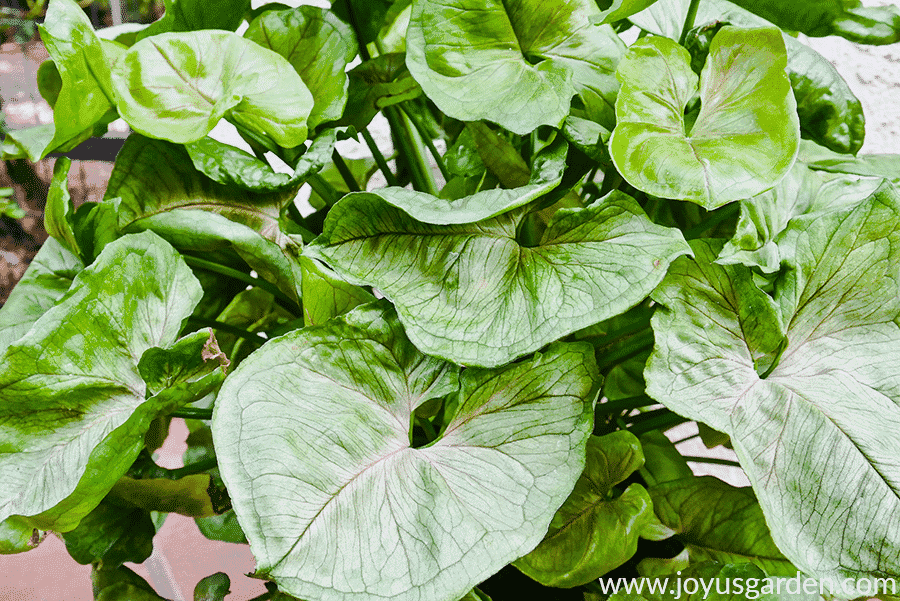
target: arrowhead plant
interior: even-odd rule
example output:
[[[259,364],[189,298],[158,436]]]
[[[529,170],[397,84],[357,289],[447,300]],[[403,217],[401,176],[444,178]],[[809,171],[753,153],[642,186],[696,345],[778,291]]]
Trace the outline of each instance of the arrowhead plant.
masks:
[[[120,117],[131,127],[101,202],[73,205],[66,185],[70,160],[58,158],[44,216],[49,238],[0,313],[0,553],[26,553],[54,531],[77,562],[91,565],[96,600],[163,599],[124,563],[149,557],[160,513],[183,513],[209,538],[248,545],[269,591],[259,598],[318,601],[606,598],[599,580],[680,574],[700,578],[900,579],[900,155],[865,155],[862,107],[833,66],[791,34],[841,35],[861,44],[900,40],[900,13],[843,2],[740,0],[447,0],[336,0],[330,8],[228,0],[167,0],[165,17],[137,32],[95,31],[75,0],[51,0],[41,35],[51,57],[38,71],[40,91],[54,110],[53,124],[8,133],[0,147],[4,160],[66,153]],[[695,476],[665,433],[693,420],[710,444],[727,443],[751,488]],[[190,431],[182,469],[164,469],[152,460],[173,419],[186,419]],[[219,572],[198,583],[195,599],[224,599],[231,581]],[[368,146],[371,160],[343,157],[348,138]],[[391,152],[375,143],[376,117],[390,130]],[[240,148],[214,133],[223,120],[241,136]]]

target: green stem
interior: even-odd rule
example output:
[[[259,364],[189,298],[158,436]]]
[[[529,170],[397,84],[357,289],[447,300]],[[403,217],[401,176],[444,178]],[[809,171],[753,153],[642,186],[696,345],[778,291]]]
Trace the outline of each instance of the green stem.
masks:
[[[383,112],[389,123],[394,138],[399,148],[401,156],[405,159],[410,170],[410,174],[413,186],[417,191],[425,192],[437,196],[437,187],[430,169],[424,157],[424,149],[417,133],[407,117],[394,106],[385,107]]]
[[[338,171],[350,192],[356,192],[361,191],[361,188],[341,155],[340,155],[335,148],[332,152],[332,159]]]
[[[317,236],[305,227],[307,224],[295,203],[293,200],[288,203],[287,208],[288,215],[300,231],[300,235],[305,245],[310,242]]]
[[[334,205],[342,196],[337,190],[318,173],[315,173],[310,176],[308,180],[307,180],[311,187],[325,202],[329,207]]]
[[[217,467],[217,458],[210,458],[193,463],[180,468],[167,470],[169,479],[179,479],[186,476],[205,472],[209,470]]]
[[[598,365],[601,371],[605,370],[615,365],[620,364],[653,348],[654,339],[653,332],[648,330],[646,333],[636,335],[629,343],[602,356],[602,358],[598,358]]]
[[[649,330],[650,319],[640,318],[632,322],[627,324],[615,330],[587,339],[597,348],[612,345],[629,337],[634,336],[644,330]]]
[[[609,415],[621,412],[624,410],[629,410],[658,404],[658,402],[646,395],[640,395],[632,397],[624,398],[597,404],[595,410],[595,414]]]
[[[432,424],[431,421],[426,418],[416,416],[419,424],[422,428],[428,437],[428,441],[434,441],[437,437],[437,433]]]
[[[445,165],[442,157],[433,143],[433,141],[423,125],[414,114],[401,108],[405,116],[410,120],[434,159],[445,181],[449,181],[451,178],[450,174]]]
[[[215,320],[197,316],[191,316],[188,321],[203,327],[209,327],[253,342],[258,344],[262,344],[267,340],[257,334],[238,327]]]
[[[724,221],[734,217],[739,213],[740,206],[740,202],[733,202],[713,212],[707,220],[691,228],[687,229],[684,233],[685,238],[689,240],[699,237],[703,233],[708,231],[714,228]]]
[[[256,278],[246,273],[223,265],[188,255],[183,255],[183,258],[189,266],[209,271],[230,277],[267,291],[271,294],[290,310],[296,314],[301,312],[297,303],[288,297],[273,284],[260,278]]]
[[[679,40],[680,45],[684,46],[688,34],[694,25],[700,2],[700,0],[691,0],[684,22]]]
[[[360,132],[362,135],[379,168],[384,175],[389,186],[399,186],[396,178],[390,169],[385,158],[367,129],[363,128]]]
[[[699,463],[713,464],[730,466],[735,467],[741,467],[740,463],[735,461],[711,457],[691,456],[683,456],[683,460]]]
[[[179,418],[188,419],[208,420],[212,419],[212,409],[186,407],[170,413],[170,416]]]
[[[660,431],[664,431],[682,423],[689,421],[688,419],[673,413],[659,415],[638,424],[633,424],[629,429],[634,435],[639,436],[650,431],[659,429]]]
[[[665,407],[653,410],[642,412],[632,416],[625,416],[626,423],[635,424],[651,421],[661,416],[672,415],[675,413]]]

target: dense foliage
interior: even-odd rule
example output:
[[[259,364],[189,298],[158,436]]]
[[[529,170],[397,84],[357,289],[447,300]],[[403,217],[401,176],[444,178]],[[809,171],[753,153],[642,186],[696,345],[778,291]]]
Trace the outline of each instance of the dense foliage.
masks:
[[[40,91],[54,109],[54,123],[10,133],[1,145],[4,159],[65,153],[122,117],[134,130],[118,155],[104,202],[72,206],[66,185],[69,159],[58,159],[45,213],[49,239],[0,313],[0,552],[27,552],[54,530],[77,561],[92,564],[96,599],[154,600],[160,597],[122,563],[146,560],[162,514],[192,515],[207,538],[249,543],[272,599],[448,601],[512,597],[497,581],[518,569],[525,594],[553,598],[544,586],[570,589],[571,598],[599,598],[598,578],[689,574],[871,579],[900,576],[900,155],[859,155],[865,131],[861,105],[832,65],[790,34],[839,35],[864,44],[900,41],[900,9],[866,8],[851,0],[336,0],[331,9],[233,0],[166,0],[166,15],[149,26],[94,31],[74,0],[51,0],[40,34],[52,58],[38,70]],[[663,432],[690,419],[700,422],[705,442],[732,446],[753,489],[695,475]],[[152,462],[173,417],[187,418],[191,431],[183,469],[166,470]],[[386,118],[396,151],[384,157],[368,130],[379,114]],[[345,159],[334,144],[353,137],[370,145],[372,161]],[[198,584],[196,599],[223,599],[229,580],[219,573]],[[252,153],[208,136],[222,119],[235,127]],[[294,199],[311,187],[306,210]]]

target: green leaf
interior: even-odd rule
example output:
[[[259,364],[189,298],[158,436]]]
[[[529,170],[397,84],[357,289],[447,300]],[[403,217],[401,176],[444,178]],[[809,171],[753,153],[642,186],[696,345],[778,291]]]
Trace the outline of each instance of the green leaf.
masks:
[[[862,147],[865,134],[865,120],[861,103],[832,64],[813,49],[787,34],[782,34],[787,53],[787,70],[796,100],[802,135],[838,152],[855,153]],[[648,9],[631,18],[638,26],[658,34],[677,40],[690,0],[661,0]],[[696,23],[724,21],[743,27],[762,27],[773,26],[770,22],[726,0],[703,0],[699,6]]]
[[[36,321],[28,333],[7,348],[0,361],[0,478],[7,484],[0,493],[0,520],[10,515],[29,516],[34,526],[65,532],[74,528],[82,517],[89,513],[133,462],[144,443],[143,437],[153,418],[177,408],[177,403],[146,397],[146,387],[136,367],[141,356],[148,348],[169,346],[202,294],[199,286],[174,249],[150,232],[123,238],[108,245],[93,264],[79,273],[65,297]]]
[[[656,2],[658,0],[598,0],[597,4],[603,10],[600,14],[592,19],[592,23],[599,24],[613,23],[620,20],[625,19],[645,9]]]
[[[176,401],[179,406],[196,401],[217,390],[224,378],[224,373],[229,364],[229,360],[221,351],[211,329],[205,329],[185,336],[167,348],[151,347],[142,354],[138,363],[138,370],[150,393],[161,398],[165,396],[169,401]]]
[[[441,3],[436,0],[416,0],[413,7],[407,38],[407,65],[429,98],[447,115],[465,121],[489,120],[515,133],[526,135],[541,125],[559,126],[568,113],[572,96],[577,92],[594,119],[611,128],[614,119],[613,108],[617,86],[613,73],[625,46],[609,26],[594,26],[590,21],[601,14],[593,0],[562,0],[552,3],[529,0],[481,0],[474,4],[456,0]]]
[[[418,352],[403,334],[403,329],[386,300],[361,307],[322,326],[292,332],[271,342],[248,358],[227,381],[216,402],[212,428],[220,469],[259,566],[259,574],[274,579],[282,590],[299,597],[327,600],[389,597],[398,601],[428,598],[458,599],[479,582],[536,546],[584,467],[584,449],[591,426],[591,409],[599,380],[588,344],[557,344],[528,360],[496,370],[467,369],[457,381],[458,367]],[[438,439],[422,448],[410,447],[410,423],[414,410],[426,400],[450,394],[458,408]]]
[[[769,575],[788,578],[796,576],[797,570],[783,555],[773,540],[758,502],[751,488],[736,488],[712,476],[691,477],[659,484],[649,489],[655,513],[664,524],[675,531],[687,549],[691,563],[710,561],[734,564],[748,562],[758,566]]]
[[[250,0],[164,0],[165,12],[162,18],[151,24],[145,29],[137,34],[138,41],[150,36],[171,32],[185,32],[210,29],[218,29],[230,31],[235,31],[243,20],[244,15],[250,8],[251,4]]]
[[[770,21],[782,29],[799,32],[815,37],[839,35],[855,43],[882,45],[900,42],[900,8],[892,5],[877,7],[864,7],[860,0],[800,0],[796,3],[786,4],[779,0],[732,0],[738,5]]]
[[[645,459],[645,466],[642,475],[648,485],[652,487],[675,480],[692,477],[692,472],[687,462],[671,441],[660,430],[653,430],[639,436]]]
[[[660,197],[689,200],[709,209],[762,192],[776,184],[791,166],[796,156],[799,142],[799,125],[794,98],[785,72],[786,56],[780,32],[774,29],[739,29],[725,26],[714,38],[700,81],[690,67],[690,58],[686,50],[674,42],[662,37],[643,38],[630,47],[617,72],[622,85],[616,106],[618,121],[610,140],[610,151],[617,169],[628,182],[640,190]],[[692,128],[686,129],[684,109],[699,90],[701,109]]]
[[[0,154],[0,160],[10,160],[26,158],[33,162],[40,161],[49,151],[50,145],[54,137],[55,128],[53,124],[43,124],[6,133],[2,145],[2,154]]]
[[[15,554],[28,551],[36,547],[40,544],[47,533],[39,531],[31,525],[29,521],[18,516],[12,516],[0,522],[0,555]]]
[[[375,300],[375,297],[364,289],[346,282],[317,261],[306,257],[301,257],[303,300],[304,324],[309,326],[322,324],[334,317],[341,315],[358,306]]]
[[[120,24],[102,28],[96,31],[97,36],[102,40],[114,41],[120,44],[125,48],[133,46],[141,32],[147,29],[150,24],[125,22]]]
[[[622,312],[642,300],[662,278],[671,259],[689,252],[680,232],[652,224],[634,200],[617,191],[582,210],[560,209],[548,225],[538,246],[522,246],[516,239],[517,229],[526,215],[527,206],[475,224],[442,226],[419,223],[370,192],[346,195],[329,213],[323,234],[304,250],[307,255],[326,261],[343,277],[375,286],[393,301],[413,343],[423,351],[465,365],[498,366],[574,331]]]
[[[407,68],[404,53],[391,53],[378,56],[363,62],[348,72],[349,88],[347,106],[339,125],[354,125],[358,131],[367,127],[376,114],[383,109],[421,96],[422,90]]]
[[[389,187],[375,190],[371,193],[391,205],[401,209],[416,220],[426,223],[445,225],[472,223],[491,218],[531,202],[557,187],[562,180],[567,149],[566,143],[561,139],[537,156],[532,167],[530,179],[527,185],[509,190],[505,189],[486,190],[457,199],[446,199],[433,196],[429,194],[398,187]]]
[[[281,210],[294,199],[295,189],[285,188],[277,191],[254,193],[216,183],[194,170],[188,152],[181,146],[132,134],[119,153],[107,187],[106,198],[121,197],[117,218],[121,232],[152,230],[180,249],[205,252],[231,248],[263,278],[273,283],[290,298],[298,299],[291,249],[296,243],[280,229]]]
[[[855,157],[837,153],[808,142],[801,142],[800,159],[807,163],[810,169],[832,173],[852,174],[867,177],[885,178],[891,180],[896,184],[900,183],[900,154],[871,154],[859,155]]]
[[[21,219],[27,215],[27,212],[19,206],[18,202],[14,199],[14,192],[13,188],[5,187],[0,189],[0,217],[7,217],[16,220]]]
[[[268,137],[282,147],[291,148],[302,143],[307,138],[307,120],[313,105],[312,96],[289,62],[279,55],[233,33],[216,30],[203,30],[183,33],[163,33],[140,41],[127,51],[115,65],[113,81],[117,107],[123,119],[135,130],[147,136],[183,143],[196,141],[208,134],[222,117],[254,133]]]
[[[866,179],[844,175],[836,175],[813,171],[799,159],[784,178],[772,189],[750,199],[741,200],[741,212],[734,236],[725,246],[716,262],[723,264],[739,263],[760,268],[764,273],[773,273],[779,270],[784,259],[784,249],[779,246],[780,239],[790,223],[807,223],[817,218],[855,206],[870,196],[881,185],[881,180],[872,178]]]
[[[51,0],[44,23],[40,26],[41,38],[55,66],[56,76],[49,72],[50,67],[43,68],[43,92],[51,96],[54,110],[54,123],[9,134],[7,142],[14,142],[31,161],[38,161],[51,152],[69,150],[94,135],[96,126],[104,131],[107,124],[116,118],[111,101],[112,96],[110,66],[117,53],[109,46],[104,45],[94,32],[89,20],[80,7],[72,0]]]
[[[152,586],[130,569],[124,566],[114,569],[102,569],[95,565],[92,570],[91,577],[93,591],[95,601],[169,601],[156,594]]]
[[[362,44],[369,44],[377,38],[385,18],[394,2],[390,0],[335,0],[332,4],[332,10],[347,23],[353,24],[355,30],[359,32]]]
[[[194,590],[194,601],[222,601],[230,592],[230,580],[227,574],[222,572],[218,572],[200,580]]]
[[[48,192],[44,215],[44,226],[48,234],[58,240],[67,250],[76,255],[80,254],[79,248],[73,228],[73,219],[74,207],[68,189],[68,173],[72,161],[66,157],[59,157],[54,166],[53,175]]]
[[[287,59],[300,76],[313,96],[314,104],[308,119],[309,126],[312,130],[321,123],[340,119],[348,96],[348,78],[345,72],[347,64],[357,55],[357,45],[353,30],[330,11],[313,6],[300,6],[294,9],[278,11],[267,11],[252,21],[244,36],[262,46],[277,53]]]
[[[41,63],[36,74],[38,90],[42,98],[53,108],[60,94],[62,86],[62,79],[60,73],[52,59],[48,59]]]
[[[900,447],[890,433],[900,421],[896,348],[900,345],[900,295],[895,269],[900,257],[900,194],[888,184],[852,210],[833,213],[790,227],[782,245],[790,248],[787,273],[777,282],[773,302],[779,315],[762,310],[764,293],[736,295],[733,288],[749,277],[740,267],[712,265],[713,249],[694,248],[699,261],[677,260],[652,298],[665,307],[654,315],[655,348],[647,367],[648,394],[677,412],[728,434],[761,504],[776,544],[798,569],[820,579],[880,577],[900,574],[900,549],[897,522],[891,518],[900,508],[896,460]],[[787,344],[773,354],[767,349],[779,336],[783,323]],[[769,355],[757,366],[755,357]]]
[[[608,171],[613,166],[609,155],[608,144],[611,133],[608,129],[593,121],[570,115],[563,124],[562,133],[568,142],[600,164],[604,171]]]
[[[297,161],[293,174],[278,173],[271,166],[245,151],[207,136],[184,146],[195,168],[206,176],[219,183],[227,186],[232,185],[248,190],[261,192],[276,191],[291,187],[295,188],[311,175],[321,170],[331,159],[337,132],[329,129],[312,141],[309,147]]]
[[[83,565],[99,562],[104,569],[116,569],[125,562],[142,563],[152,554],[153,546],[152,540],[157,531],[148,512],[140,509],[125,508],[106,499],[81,520],[77,528],[61,535],[70,556],[77,562]]]
[[[530,179],[530,171],[526,162],[509,140],[483,123],[468,123],[465,128],[470,134],[478,154],[484,166],[496,176],[504,187],[509,188],[521,187],[527,185]]]
[[[820,143],[837,152],[856,154],[862,147],[865,136],[865,120],[862,104],[837,71],[833,64],[813,49],[785,35],[788,58],[788,72],[797,102],[797,109],[800,120],[802,136]]]
[[[120,478],[111,489],[109,497],[113,502],[126,507],[134,507],[149,511],[176,513],[190,517],[209,517],[217,514],[224,509],[220,504],[220,495],[212,481],[209,473],[187,475],[175,480],[164,478],[153,478],[137,479],[126,477]]]
[[[546,586],[571,587],[586,584],[621,565],[635,554],[640,531],[652,520],[653,506],[647,491],[640,484],[632,484],[618,496],[612,497],[613,489],[642,465],[644,459],[638,439],[628,431],[618,431],[602,437],[591,436],[588,441],[586,466],[573,491],[557,512],[544,539],[533,551],[516,561],[514,565],[528,576]]]
[[[0,355],[10,345],[27,333],[37,320],[62,298],[71,285],[74,278],[85,267],[80,259],[62,246],[59,242],[52,238],[44,243],[21,279],[11,292],[7,301],[0,311]]]

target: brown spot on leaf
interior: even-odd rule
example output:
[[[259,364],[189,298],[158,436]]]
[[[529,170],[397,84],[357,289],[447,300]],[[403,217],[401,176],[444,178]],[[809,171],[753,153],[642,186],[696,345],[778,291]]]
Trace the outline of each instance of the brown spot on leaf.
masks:
[[[202,350],[201,356],[204,361],[208,361],[217,360],[224,369],[228,368],[231,362],[220,348],[214,334],[213,330],[210,327],[209,332],[209,337]]]

